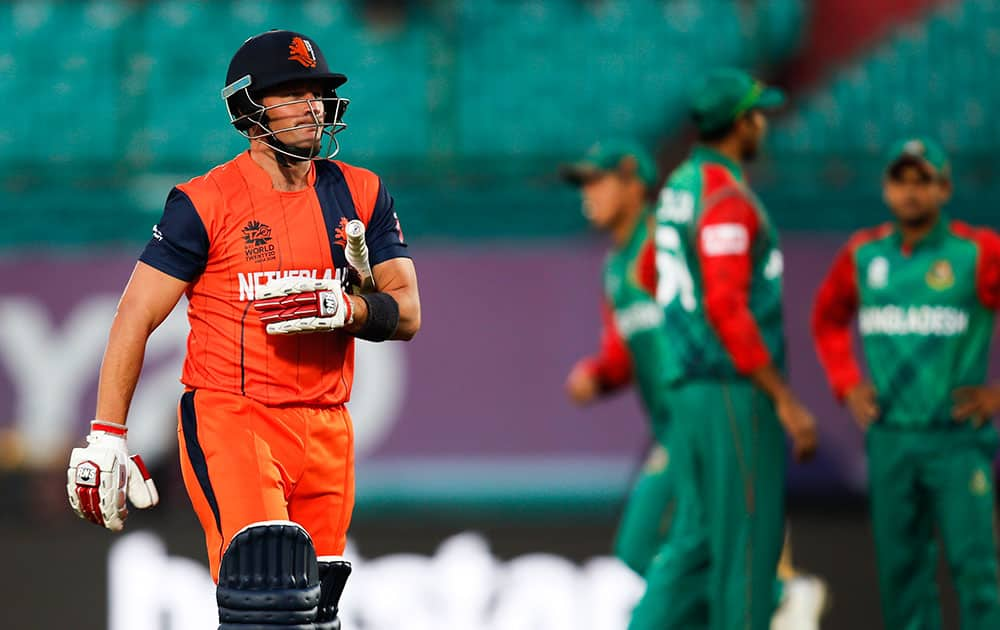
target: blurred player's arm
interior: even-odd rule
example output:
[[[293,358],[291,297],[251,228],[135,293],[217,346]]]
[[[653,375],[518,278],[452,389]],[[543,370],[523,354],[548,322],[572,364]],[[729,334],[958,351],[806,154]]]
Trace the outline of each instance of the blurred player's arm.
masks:
[[[572,401],[581,405],[588,404],[601,395],[607,395],[627,386],[633,381],[633,368],[630,353],[615,324],[613,313],[608,303],[604,302],[602,306],[602,330],[600,346],[597,353],[579,360],[574,366],[568,375],[565,386],[567,394]],[[640,251],[635,270],[639,286],[653,298],[655,294],[657,275],[655,263],[655,243],[649,238]]]
[[[988,229],[974,229],[962,224],[955,224],[956,231],[974,240],[977,244],[979,251],[976,272],[976,284],[978,298],[985,307],[995,311],[1000,309],[1000,236]],[[1000,383],[961,387],[953,391],[954,406],[952,412],[953,418],[957,421],[965,421],[971,418],[977,425],[983,424],[1000,412]]]
[[[792,439],[796,456],[801,459],[810,456],[816,447],[815,419],[794,394],[772,360],[749,306],[749,296],[752,268],[752,246],[761,227],[757,212],[743,196],[731,195],[706,210],[697,227],[697,249],[703,276],[704,298],[707,317],[737,369],[774,400],[777,414],[785,429]]]
[[[613,314],[609,306],[605,301],[602,305],[602,331],[599,349],[595,354],[581,359],[574,365],[567,378],[565,387],[569,398],[574,402],[581,405],[588,404],[601,395],[605,395],[627,386],[632,380],[632,363],[627,347],[615,324]]]
[[[856,239],[852,239],[838,254],[830,270],[817,292],[812,313],[812,330],[817,353],[836,397],[845,403],[857,423],[864,428],[877,419],[880,412],[874,387],[864,380],[852,346],[850,327],[859,307],[859,299],[856,268],[853,254]]]

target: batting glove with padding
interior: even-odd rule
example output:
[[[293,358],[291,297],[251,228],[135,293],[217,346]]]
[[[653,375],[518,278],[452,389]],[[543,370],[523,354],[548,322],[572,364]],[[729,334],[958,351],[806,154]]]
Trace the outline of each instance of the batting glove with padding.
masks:
[[[88,443],[87,447],[73,449],[69,463],[67,488],[70,506],[78,516],[114,531],[122,530],[128,513],[126,498],[136,507],[142,509],[156,505],[159,500],[157,489],[139,455],[128,456],[126,442],[127,428],[121,425],[96,420],[91,423],[91,430],[86,439]]]
[[[353,322],[353,305],[338,281],[332,280],[295,277],[273,279],[256,291],[256,298],[253,304],[266,328],[268,334],[281,335],[335,330]]]

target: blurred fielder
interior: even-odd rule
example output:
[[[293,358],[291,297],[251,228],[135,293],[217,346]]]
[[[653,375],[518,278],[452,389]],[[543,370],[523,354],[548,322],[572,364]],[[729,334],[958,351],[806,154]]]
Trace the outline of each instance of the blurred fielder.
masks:
[[[649,235],[651,218],[645,200],[655,185],[657,175],[654,160],[640,147],[628,141],[596,144],[580,162],[563,167],[563,178],[582,188],[585,216],[594,227],[610,234],[613,245],[604,263],[602,316],[603,328],[599,353],[577,362],[567,380],[567,394],[577,404],[586,404],[635,382],[648,417],[655,442],[629,499],[615,542],[615,554],[638,574],[643,575],[668,531],[675,506],[668,468],[669,461],[667,432],[669,413],[666,407],[667,388],[663,376],[672,357],[661,311],[653,298],[656,280],[653,245]]]
[[[962,629],[1000,629],[1000,612],[992,463],[999,440],[990,419],[1000,408],[1000,386],[984,386],[995,311],[1000,305],[1000,238],[994,232],[947,219],[941,212],[952,191],[948,158],[939,145],[930,139],[915,138],[899,142],[892,150],[883,185],[884,198],[896,221],[856,233],[839,253],[815,300],[813,326],[817,350],[834,390],[866,434],[871,505],[884,625],[892,629],[941,628],[936,578],[937,558],[934,529],[940,532],[960,602]],[[851,345],[850,324],[858,313],[861,338],[872,382],[864,381]]]
[[[783,375],[784,351],[781,306],[782,261],[776,231],[764,209],[745,183],[741,164],[754,158],[767,130],[764,110],[781,104],[783,95],[737,70],[712,71],[695,90],[691,105],[701,141],[686,161],[671,174],[655,210],[657,294],[675,358],[667,366],[670,461],[678,507],[667,540],[646,571],[647,590],[633,614],[631,630],[664,629],[764,630],[769,626],[774,604],[774,582],[784,531],[785,447],[782,425],[791,436],[797,458],[810,457],[816,446],[815,420],[788,387]]]
[[[142,495],[139,469],[127,466],[126,416],[142,363],[147,338],[186,294],[190,327],[182,379],[186,389],[180,402],[178,434],[184,483],[204,530],[211,573],[217,581],[221,629],[276,627],[324,630],[339,628],[337,605],[351,566],[341,558],[354,502],[353,429],[346,407],[353,381],[354,337],[375,341],[412,338],[421,324],[414,266],[408,256],[390,196],[380,179],[369,171],[333,160],[348,101],[335,93],[347,77],[331,72],[316,42],[303,34],[275,30],[247,39],[231,60],[223,93],[233,126],[249,140],[249,151],[170,191],[164,210],[122,296],[112,327],[100,374],[97,409],[87,447],[73,450],[68,476],[69,502],[81,517],[119,531],[126,515],[125,490],[138,508],[154,502]],[[353,282],[344,252],[347,222],[356,219],[364,223],[375,292],[351,296],[346,290]]]
[[[562,167],[563,177],[582,189],[584,213],[593,226],[611,236],[612,248],[605,259],[603,281],[602,332],[599,352],[578,362],[567,377],[566,390],[572,401],[584,405],[635,382],[655,439],[644,466],[631,491],[615,540],[615,555],[640,575],[645,575],[654,556],[667,539],[677,502],[670,466],[668,395],[670,391],[666,376],[678,370],[670,364],[679,357],[670,346],[674,331],[664,327],[663,312],[654,299],[657,282],[654,244],[651,237],[653,217],[645,201],[656,182],[655,160],[636,143],[619,141],[597,144],[578,162]],[[780,607],[772,622],[772,630],[806,630],[816,628],[826,600],[826,586],[818,577],[799,574],[791,565],[790,552],[782,555],[777,585]]]

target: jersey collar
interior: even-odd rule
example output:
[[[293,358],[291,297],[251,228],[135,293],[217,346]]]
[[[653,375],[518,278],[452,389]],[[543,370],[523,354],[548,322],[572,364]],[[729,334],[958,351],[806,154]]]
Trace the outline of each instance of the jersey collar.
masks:
[[[634,251],[638,244],[645,240],[649,230],[649,222],[652,216],[653,211],[652,206],[648,204],[644,204],[640,212],[636,222],[628,236],[622,244],[618,246],[612,246],[609,251],[613,255]]]
[[[950,219],[942,212],[933,228],[920,240],[908,247],[904,246],[902,233],[897,224],[895,224],[891,238],[894,244],[903,254],[908,256],[918,249],[935,246],[943,242],[949,232]]]
[[[703,144],[699,144],[694,147],[692,158],[700,162],[708,162],[721,164],[730,172],[737,181],[744,181],[745,177],[742,167],[736,162],[709,146]]]
[[[315,162],[310,162],[310,170],[307,177],[308,187],[300,191],[294,191],[290,192],[282,191],[276,191],[273,186],[271,179],[267,172],[251,158],[249,149],[240,154],[236,160],[237,167],[244,178],[252,187],[286,195],[294,195],[309,191],[314,188],[316,180],[316,166]]]

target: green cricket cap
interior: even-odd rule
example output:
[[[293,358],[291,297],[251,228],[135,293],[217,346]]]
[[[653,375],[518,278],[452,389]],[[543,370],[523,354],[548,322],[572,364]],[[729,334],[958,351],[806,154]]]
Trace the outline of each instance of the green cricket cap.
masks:
[[[743,70],[732,68],[721,68],[712,71],[696,86],[692,94],[690,104],[691,114],[698,129],[706,133],[721,129],[733,123],[739,116],[752,109],[773,109],[785,104],[785,95],[781,90],[766,85]]]
[[[580,160],[560,166],[560,175],[566,181],[578,186],[604,173],[618,170],[622,161],[627,158],[634,158],[636,165],[636,174],[647,187],[651,188],[657,184],[657,167],[652,155],[636,142],[625,140],[602,141],[593,145]]]
[[[891,175],[899,165],[908,164],[916,164],[930,171],[932,175],[946,179],[950,179],[951,173],[951,166],[947,155],[942,146],[932,139],[925,137],[914,137],[901,140],[892,145],[888,155],[886,173]]]

